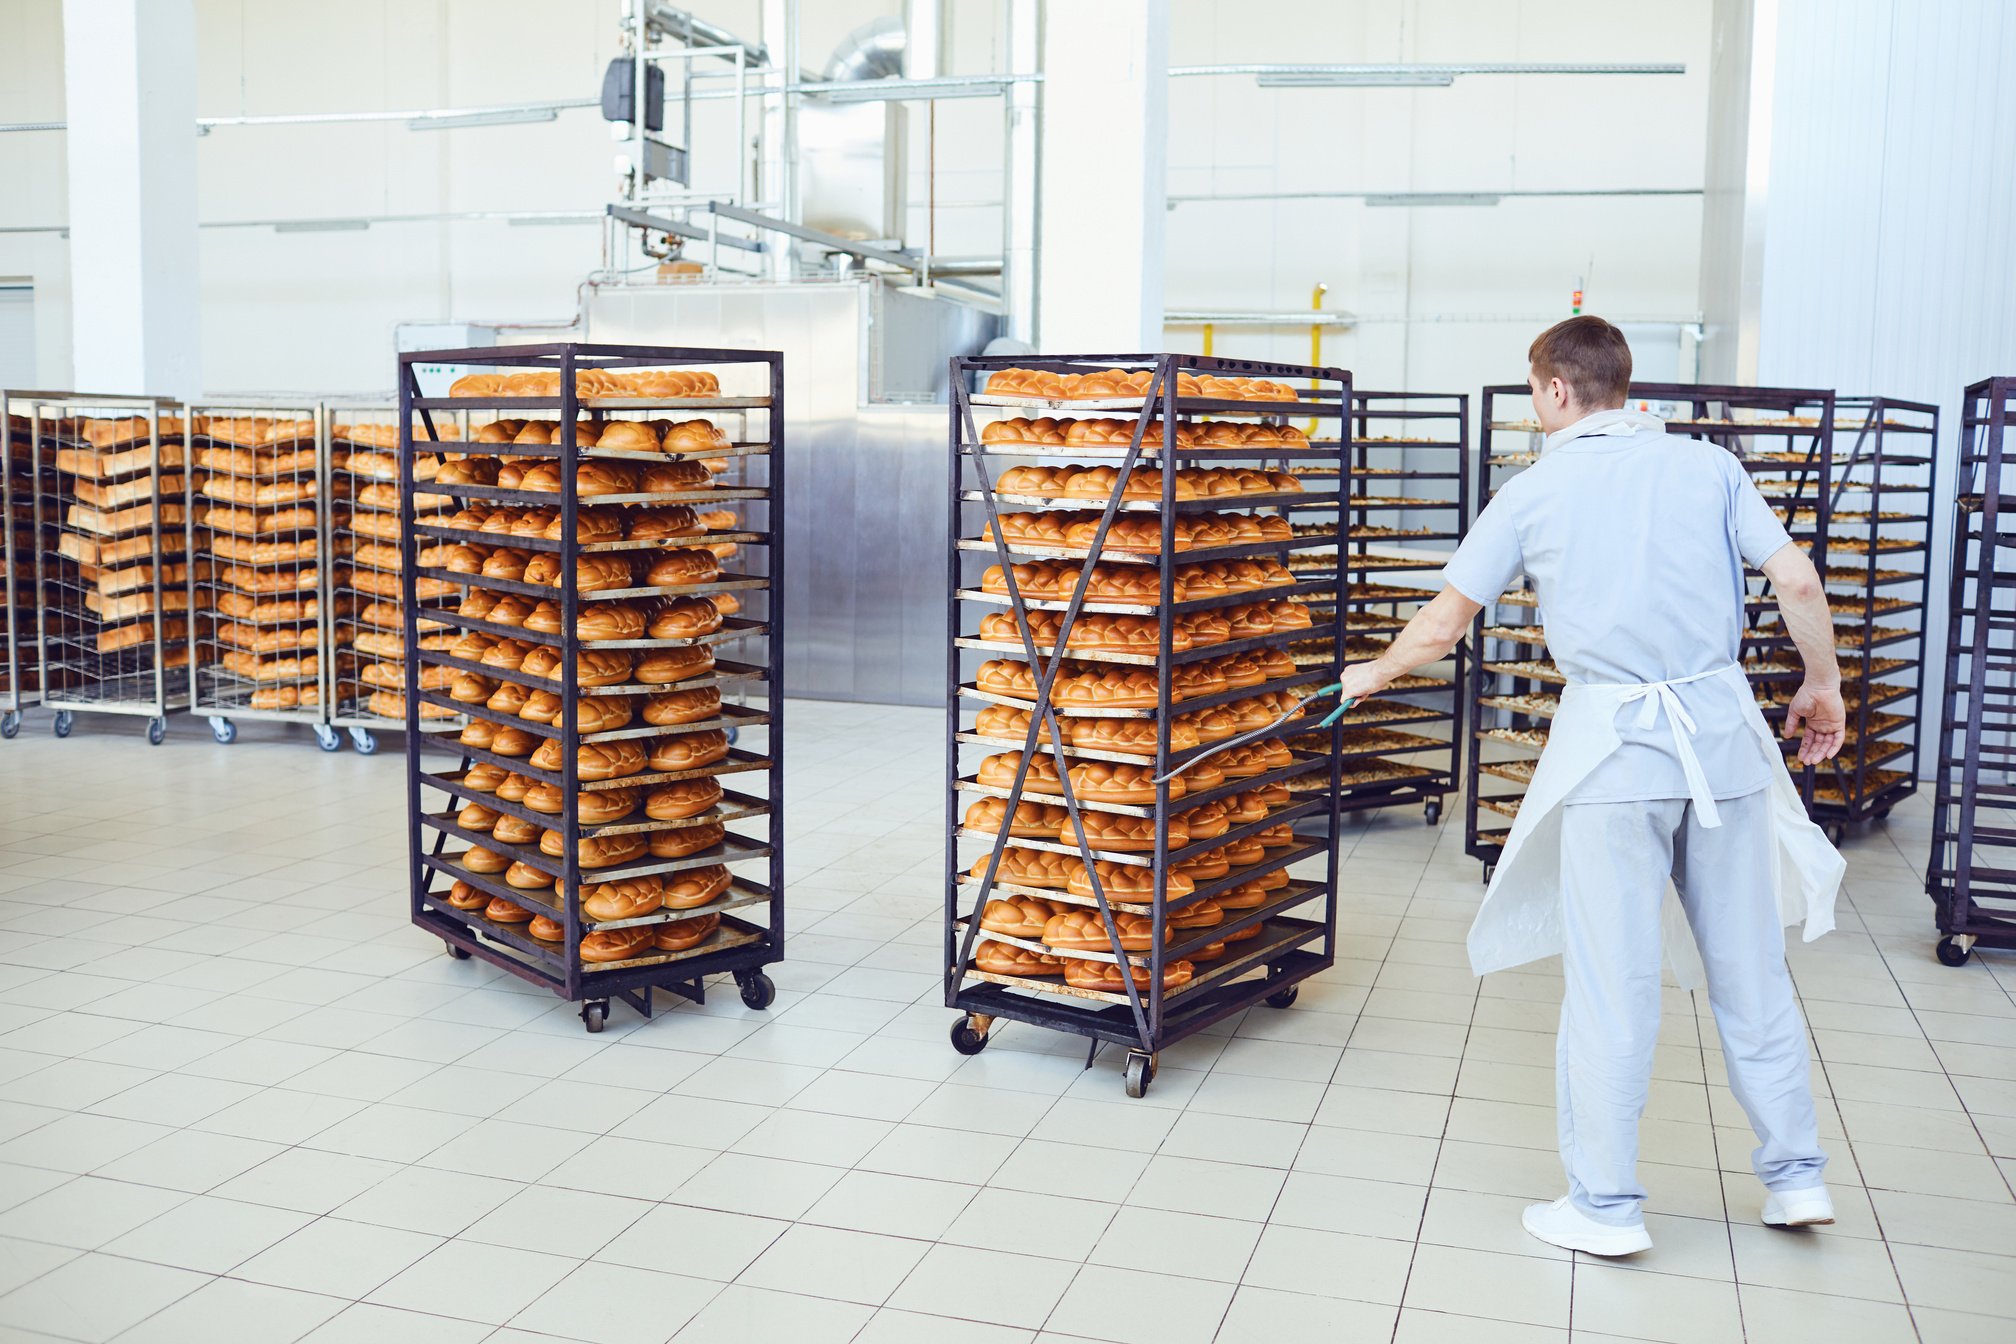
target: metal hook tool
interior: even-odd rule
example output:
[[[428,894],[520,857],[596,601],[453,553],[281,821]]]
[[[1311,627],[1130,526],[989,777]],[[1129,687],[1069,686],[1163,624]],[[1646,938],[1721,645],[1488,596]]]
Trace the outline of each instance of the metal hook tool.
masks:
[[[1309,703],[1340,691],[1342,687],[1341,683],[1331,683],[1300,699],[1292,707],[1266,726],[1232,738],[1176,767],[1153,781],[1158,784],[1174,778],[1213,756],[1269,734],[1290,721]],[[1347,698],[1316,725],[1317,729],[1327,728],[1357,703],[1356,698]]]

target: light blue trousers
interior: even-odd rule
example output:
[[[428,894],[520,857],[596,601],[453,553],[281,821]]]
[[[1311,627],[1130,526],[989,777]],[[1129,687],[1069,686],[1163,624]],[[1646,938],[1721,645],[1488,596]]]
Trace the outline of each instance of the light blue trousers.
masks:
[[[1638,1225],[1646,1193],[1636,1177],[1639,1121],[1646,1102],[1661,1017],[1661,910],[1666,876],[1673,877],[1702,958],[1730,1085],[1759,1141],[1751,1163],[1766,1187],[1785,1191],[1820,1185],[1826,1160],[1818,1145],[1806,1031],[1785,961],[1783,931],[1774,899],[1768,794],[1763,791],[1718,803],[1722,826],[1700,828],[1689,800],[1565,805],[1561,831],[1566,985],[1557,1044],[1558,1139],[1573,1205],[1599,1222]]]

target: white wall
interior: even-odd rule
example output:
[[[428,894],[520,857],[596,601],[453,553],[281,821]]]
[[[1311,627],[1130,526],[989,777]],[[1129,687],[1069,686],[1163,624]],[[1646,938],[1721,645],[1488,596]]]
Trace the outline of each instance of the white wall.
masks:
[[[1462,77],[1451,89],[1262,91],[1247,77],[1182,80],[1171,88],[1170,191],[1178,193],[1314,188],[1426,190],[1701,184],[1709,0],[1562,0],[1511,6],[1496,0],[1174,0],[1170,60],[1655,60],[1687,63],[1683,78]],[[1352,201],[1187,204],[1168,216],[1168,300],[1172,306],[1304,308],[1315,282],[1329,283],[1328,305],[1361,315],[1358,332],[1326,335],[1325,360],[1356,369],[1362,384],[1458,391],[1517,376],[1530,335],[1564,314],[1578,276],[1586,281],[1589,310],[1621,317],[1692,315],[1697,306],[1699,201],[1688,198],[1508,201],[1494,208],[1374,209]],[[390,328],[402,318],[554,318],[572,313],[576,283],[600,258],[593,226],[380,225],[366,232],[277,234],[269,229],[205,229],[202,262],[204,369],[213,389],[376,389],[390,385]],[[423,0],[341,5],[293,0],[199,0],[198,108],[202,114],[461,105],[592,94],[615,47],[615,0]],[[610,194],[612,148],[597,114],[577,111],[548,124],[418,133],[401,125],[218,129],[199,145],[200,216],[207,221],[496,208],[594,208]],[[911,242],[954,255],[998,250],[1000,115],[991,99],[940,103],[936,111],[937,212],[928,220],[922,163],[932,115],[912,104]],[[20,53],[0,87],[0,120],[61,116],[59,0],[8,0],[0,6],[0,47]],[[0,135],[0,224],[61,222],[64,200],[60,135]],[[0,276],[34,276],[44,320],[44,381],[67,370],[64,245],[48,235],[0,235]],[[901,8],[896,0],[806,0],[803,59],[814,66],[859,22]],[[1000,35],[998,3],[959,0],[950,72],[993,69]],[[1218,352],[1307,359],[1308,331],[1219,331]],[[697,11],[753,38],[758,32],[758,0],[694,0]],[[725,103],[695,137],[702,146],[726,139]],[[1197,330],[1170,331],[1170,348],[1198,349]],[[1085,209],[1099,209],[1099,183],[1085,183]],[[701,169],[733,172],[720,154]]]

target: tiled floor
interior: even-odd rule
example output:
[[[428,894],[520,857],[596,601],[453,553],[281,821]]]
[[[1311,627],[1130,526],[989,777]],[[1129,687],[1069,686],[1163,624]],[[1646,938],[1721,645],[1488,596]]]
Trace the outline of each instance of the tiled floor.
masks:
[[[643,1024],[625,1010],[589,1037],[569,1006],[441,950],[405,922],[401,758],[318,754],[303,733],[251,727],[227,750],[185,720],[154,750],[130,720],[85,720],[69,742],[52,741],[39,714],[0,759],[0,1338],[147,1341],[751,1341],[978,1344],[1078,1339],[1160,1344],[1318,1339],[1465,1344],[1630,1338],[1666,1341],[2008,1341],[2016,1332],[2016,958],[1937,966],[1919,882],[1928,813],[1919,803],[1854,842],[1841,931],[1793,955],[1813,1034],[1839,1224],[1809,1233],[1767,1232],[1706,1008],[1672,992],[1644,1139],[1656,1251],[1623,1265],[1568,1257],[1522,1235],[1520,1204],[1559,1193],[1550,1102],[1555,979],[1544,967],[1473,981],[1461,941],[1481,888],[1454,822],[1432,831],[1413,813],[1377,819],[1349,836],[1341,963],[1284,1013],[1262,1008],[1170,1053],[1148,1099],[1127,1101],[1110,1052],[1088,1073],[1075,1043],[1012,1025],[978,1058],[953,1053],[938,992],[941,718],[926,711],[800,704],[789,757],[793,937],[776,1008],[752,1015],[732,995]]]

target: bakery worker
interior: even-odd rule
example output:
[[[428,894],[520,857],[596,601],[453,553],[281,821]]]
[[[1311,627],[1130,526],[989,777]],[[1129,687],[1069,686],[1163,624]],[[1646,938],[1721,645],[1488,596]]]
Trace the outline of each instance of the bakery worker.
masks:
[[[1661,1015],[1661,944],[1684,988],[1706,981],[1732,1088],[1758,1139],[1752,1165],[1766,1188],[1761,1219],[1778,1227],[1833,1221],[1810,1088],[1807,1036],[1785,963],[1783,925],[1802,920],[1808,941],[1829,930],[1844,863],[1810,819],[1739,663],[1747,563],[1764,571],[1804,665],[1804,681],[1789,706],[1784,731],[1808,766],[1836,755],[1845,725],[1830,613],[1820,578],[1730,451],[1673,433],[1652,415],[1625,410],[1632,362],[1623,334],[1601,318],[1581,315],[1546,330],[1529,348],[1531,395],[1545,439],[1540,460],[1497,492],[1444,570],[1445,587],[1375,661],[1346,668],[1342,693],[1361,698],[1452,651],[1479,612],[1524,573],[1536,591],[1548,651],[1567,681],[1551,731],[1467,941],[1477,975],[1559,954],[1566,985],[1556,1049],[1558,1134],[1568,1194],[1524,1211],[1526,1231],[1556,1246],[1611,1256],[1649,1249],[1635,1160]]]

